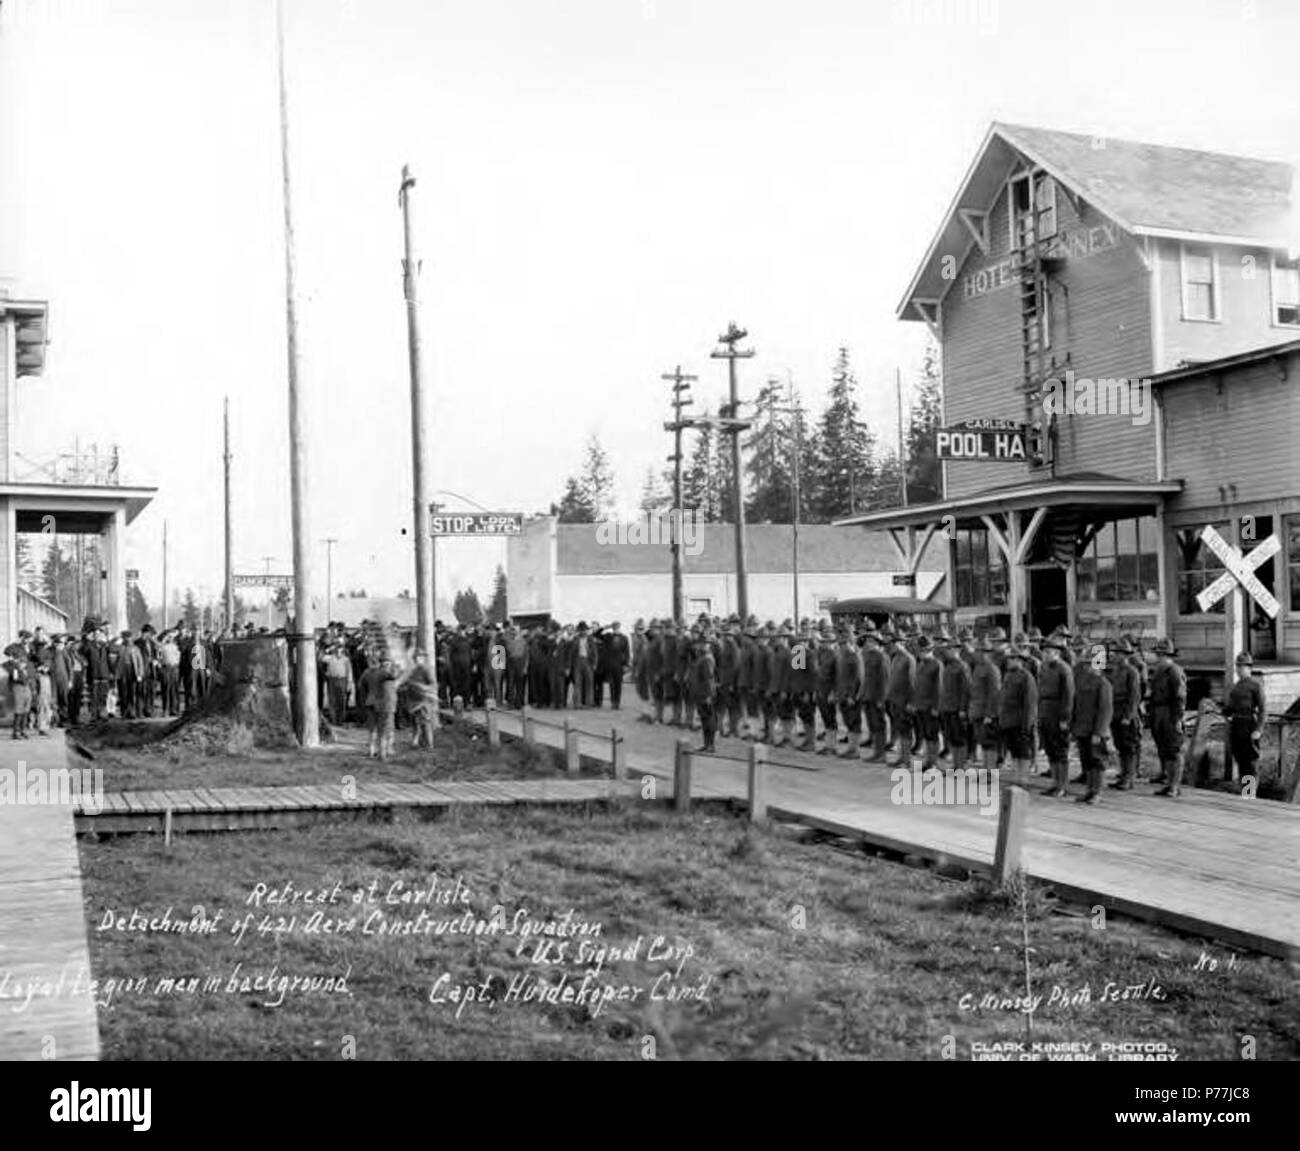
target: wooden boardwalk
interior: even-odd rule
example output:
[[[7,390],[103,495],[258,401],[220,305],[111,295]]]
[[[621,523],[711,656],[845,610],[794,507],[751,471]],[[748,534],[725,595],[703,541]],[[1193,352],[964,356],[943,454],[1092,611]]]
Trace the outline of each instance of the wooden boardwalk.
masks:
[[[1109,790],[1096,807],[1045,797],[1046,780],[1033,780],[1022,864],[1030,877],[1052,884],[1065,896],[1260,952],[1300,961],[1300,806],[1186,788],[1178,801],[1157,797],[1149,785],[1125,794]],[[986,815],[975,805],[916,806],[892,803],[891,768],[797,752],[785,746],[770,753],[778,763],[765,768],[769,813],[888,849],[985,872],[992,864],[998,820],[996,806]],[[665,794],[671,794],[672,748],[684,730],[639,722],[640,708],[634,699],[625,710],[531,711],[537,741],[561,747],[564,733],[549,724],[568,721],[592,736],[579,739],[582,754],[608,758],[611,725],[624,737],[628,774],[658,776]],[[746,741],[718,739],[720,757],[695,757],[691,793],[701,798],[746,799],[747,793]],[[499,711],[500,730],[507,737],[521,732],[518,712]]]
[[[186,788],[105,793],[100,805],[75,807],[76,830],[112,833],[164,830],[169,810],[173,831],[225,830],[301,826],[330,819],[366,816],[396,809],[435,809],[484,804],[525,804],[558,805],[607,801],[637,795],[636,786],[607,779],[557,779],[460,781],[420,784],[363,782],[346,791],[336,785],[223,788]]]
[[[84,990],[91,976],[85,913],[72,808],[65,805],[0,804],[0,1060],[97,1059],[100,1051],[95,1007],[89,995],[73,993],[78,980]],[[0,767],[16,771],[20,759],[31,769],[55,770],[70,766],[63,734],[14,743],[5,740]]]

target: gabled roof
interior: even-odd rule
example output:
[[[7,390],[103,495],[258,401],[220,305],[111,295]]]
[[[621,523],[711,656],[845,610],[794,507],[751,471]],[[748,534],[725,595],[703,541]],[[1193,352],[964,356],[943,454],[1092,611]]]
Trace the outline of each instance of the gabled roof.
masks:
[[[556,529],[556,575],[588,575],[666,574],[671,571],[671,551],[666,542],[658,544],[599,542],[596,524],[557,524]],[[849,531],[829,525],[799,525],[799,566],[802,573],[896,572],[900,567],[897,553],[886,533]],[[785,524],[746,524],[746,566],[749,574],[792,572],[792,526]],[[699,553],[692,554],[691,540],[683,538],[683,569],[686,574],[723,574],[735,571],[734,526],[730,524],[699,524]],[[921,565],[925,571],[943,571],[947,565],[943,550],[934,544]]]
[[[921,319],[912,303],[941,299],[951,281],[941,277],[941,257],[961,253],[964,260],[975,240],[961,213],[986,213],[991,209],[1007,176],[1018,162],[1026,160],[1050,173],[1067,191],[1098,209],[1132,235],[1208,241],[1285,249],[1295,242],[1291,211],[1292,167],[1287,163],[993,122],[898,310],[899,319]]]

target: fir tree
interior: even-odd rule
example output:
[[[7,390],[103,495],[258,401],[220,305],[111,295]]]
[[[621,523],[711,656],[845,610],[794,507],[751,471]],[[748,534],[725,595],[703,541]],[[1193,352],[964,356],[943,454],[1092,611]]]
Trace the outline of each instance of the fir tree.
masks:
[[[570,475],[566,480],[564,493],[555,509],[560,523],[595,523],[596,519],[595,509],[590,504],[578,478]]]
[[[769,379],[756,398],[753,425],[744,444],[744,466],[750,482],[746,503],[746,518],[752,522],[790,523],[792,508],[792,487],[790,418],[785,412],[787,398],[778,379]]]
[[[508,609],[507,578],[503,567],[499,563],[495,571],[493,593],[487,613],[488,622],[499,624],[504,624],[508,617]]]
[[[643,483],[642,491],[639,503],[639,509],[642,515],[648,516],[665,509],[671,504],[671,487],[666,487],[662,479],[656,479],[653,468],[647,468]]]
[[[942,498],[942,466],[935,453],[935,433],[940,423],[942,389],[939,350],[931,340],[926,347],[922,369],[910,410],[910,424],[907,437],[908,503],[913,504],[935,502]]]
[[[467,588],[457,593],[453,605],[453,613],[459,623],[469,625],[482,623],[484,616],[482,607],[476,594],[472,588]]]
[[[841,347],[833,371],[827,401],[805,460],[801,485],[805,492],[808,518],[813,522],[828,522],[854,513],[867,505],[875,474],[875,439],[861,417],[857,397],[857,382],[851,370],[847,348]]]

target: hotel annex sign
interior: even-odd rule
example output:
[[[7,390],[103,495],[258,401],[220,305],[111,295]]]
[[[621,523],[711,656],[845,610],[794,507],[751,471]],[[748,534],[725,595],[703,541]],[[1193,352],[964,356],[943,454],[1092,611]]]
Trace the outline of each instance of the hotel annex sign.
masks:
[[[1116,225],[1108,223],[1084,229],[1060,233],[1049,245],[1045,253],[1047,258],[1081,259],[1118,247],[1121,229]],[[989,266],[967,274],[963,280],[963,296],[968,299],[985,295],[1017,283],[1019,279],[1015,256],[1009,256]]]

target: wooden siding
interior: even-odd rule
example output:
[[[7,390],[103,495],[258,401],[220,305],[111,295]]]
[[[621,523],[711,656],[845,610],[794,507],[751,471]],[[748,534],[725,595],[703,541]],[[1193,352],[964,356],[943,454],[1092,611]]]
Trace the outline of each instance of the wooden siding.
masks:
[[[1300,455],[1295,448],[1300,432],[1300,355],[1287,357],[1285,381],[1276,361],[1252,364],[1205,380],[1180,381],[1162,389],[1168,477],[1184,481],[1184,491],[1168,505],[1171,511],[1217,505],[1223,498],[1219,488],[1227,488],[1235,505],[1300,496]]]
[[[1064,374],[1067,351],[1076,378],[1147,377],[1151,367],[1149,275],[1136,253],[1133,239],[1085,202],[1079,215],[1063,192],[1057,191],[1058,232],[1071,240],[1073,253],[1053,278],[1051,354]],[[1004,187],[990,220],[990,252],[986,255],[974,248],[955,278],[942,307],[945,420],[951,424],[977,417],[1024,419],[1018,285],[1011,282],[980,295],[968,294],[966,277],[1002,263],[1011,253],[1006,191]],[[1129,416],[1088,416],[1061,417],[1058,472],[1097,471],[1133,479],[1154,479],[1154,424],[1134,425]],[[1025,480],[1031,473],[1027,465],[950,461],[947,469],[949,498]]]
[[[1160,263],[1160,307],[1163,351],[1161,370],[1173,369],[1186,361],[1208,361],[1291,340],[1300,335],[1300,328],[1273,324],[1270,253],[1265,249],[1211,245],[1217,262],[1219,321],[1193,321],[1183,320],[1180,242],[1162,239],[1156,248]]]

